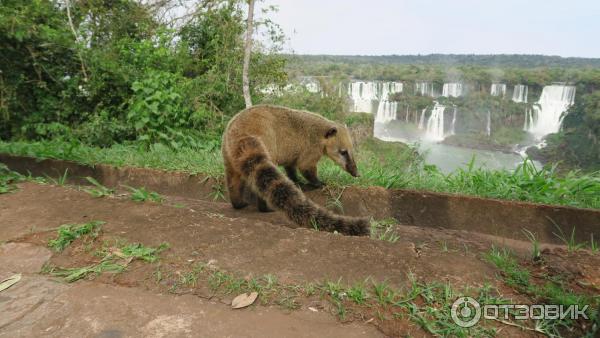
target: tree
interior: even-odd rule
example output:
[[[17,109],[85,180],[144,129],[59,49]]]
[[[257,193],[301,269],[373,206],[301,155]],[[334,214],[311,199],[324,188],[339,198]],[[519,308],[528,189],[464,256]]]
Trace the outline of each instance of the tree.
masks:
[[[249,82],[249,73],[248,75],[251,54],[252,42],[253,20],[254,4],[256,0],[248,0],[248,4],[249,8],[248,11],[247,26],[245,46],[244,55],[242,76],[243,86],[243,92],[246,108],[252,107],[252,102],[250,93]]]

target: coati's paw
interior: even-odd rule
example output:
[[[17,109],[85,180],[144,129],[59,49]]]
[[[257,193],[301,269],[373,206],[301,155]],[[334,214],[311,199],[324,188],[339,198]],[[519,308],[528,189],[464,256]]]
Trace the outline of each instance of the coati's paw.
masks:
[[[244,202],[231,202],[232,205],[234,209],[240,209],[244,208],[248,206],[248,203]]]
[[[263,200],[259,199],[257,203],[258,210],[261,212],[273,212],[274,210],[268,207],[267,203]]]

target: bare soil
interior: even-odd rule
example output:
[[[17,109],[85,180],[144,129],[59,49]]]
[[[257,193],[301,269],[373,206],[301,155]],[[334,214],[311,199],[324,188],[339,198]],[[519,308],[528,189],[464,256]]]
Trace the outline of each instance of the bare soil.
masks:
[[[398,225],[396,231],[400,238],[395,243],[362,237],[352,237],[294,227],[279,213],[259,213],[253,208],[233,210],[227,202],[170,197],[164,203],[134,202],[126,197],[95,198],[75,188],[23,183],[16,192],[0,195],[0,244],[0,280],[13,273],[24,273],[25,279],[0,294],[0,307],[8,309],[8,316],[0,319],[0,336],[83,336],[112,337],[139,336],[261,336],[318,337],[389,336],[427,336],[426,332],[406,318],[378,318],[373,311],[358,308],[352,309],[353,315],[341,321],[331,314],[331,306],[319,297],[299,300],[299,309],[291,310],[279,307],[254,305],[244,310],[231,310],[227,305],[235,295],[207,297],[210,292],[205,285],[177,287],[175,280],[196,263],[207,262],[214,268],[246,278],[273,275],[283,284],[295,285],[332,280],[351,284],[369,279],[389,282],[393,287],[402,288],[408,286],[410,274],[422,282],[447,282],[459,290],[465,287],[480,287],[487,283],[499,289],[506,298],[523,297],[502,283],[498,270],[481,257],[494,245],[511,248],[525,259],[529,254],[531,243],[465,231]],[[99,261],[94,252],[104,244],[117,240],[154,246],[169,242],[169,249],[162,253],[159,263],[132,262],[125,272],[118,274],[104,274],[92,280],[67,285],[39,272],[43,264],[65,267],[80,267]],[[571,253],[556,245],[542,245],[545,265],[531,267],[541,274],[561,275],[580,291],[594,294],[600,290],[600,255],[584,251]],[[91,243],[78,240],[61,253],[47,251],[47,241],[56,236],[56,228],[62,224],[87,222],[92,220],[104,220],[100,237]],[[502,336],[522,336],[529,333],[507,326],[501,328]],[[157,270],[169,277],[156,281]]]

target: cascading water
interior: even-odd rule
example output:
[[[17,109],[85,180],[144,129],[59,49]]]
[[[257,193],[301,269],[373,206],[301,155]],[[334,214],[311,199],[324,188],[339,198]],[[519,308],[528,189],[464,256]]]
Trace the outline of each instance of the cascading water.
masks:
[[[443,87],[443,89],[442,96],[447,97],[458,97],[462,95],[462,93],[463,87],[461,83],[445,83]]]
[[[493,96],[499,96],[503,98],[505,97],[506,91],[506,84],[497,83],[493,83],[491,86],[490,94]]]
[[[451,128],[450,135],[455,135],[455,128],[457,113],[457,108],[458,107],[454,106],[453,116],[451,124]]]
[[[491,114],[490,110],[488,110],[487,115],[486,132],[486,134],[488,137],[491,136]]]
[[[425,117],[425,115],[427,108],[424,108],[421,113],[420,119],[419,120],[418,129],[424,129]]]
[[[519,84],[514,86],[513,93],[512,101],[519,103],[527,103],[528,95],[528,86]]]
[[[533,134],[536,138],[540,139],[547,134],[558,132],[564,118],[565,113],[574,102],[575,97],[576,87],[563,85],[552,85],[544,87],[539,100],[533,107],[533,114],[530,115],[530,122],[527,131]]]
[[[439,141],[443,140],[445,136],[444,131],[444,114],[445,106],[441,105],[436,102],[436,103],[427,122],[427,126],[426,133],[425,137],[430,140],[435,141]]]
[[[383,101],[388,100],[390,94],[402,92],[403,88],[403,84],[400,82],[371,82],[355,81],[348,84],[348,95],[352,100],[353,103],[351,108],[353,112],[362,112],[373,113],[373,106],[379,101]]]
[[[416,82],[415,85],[415,95],[434,97],[434,87],[432,83],[424,82]]]
[[[397,109],[398,103],[394,101],[389,101],[380,101],[376,115],[375,122],[382,123],[386,123],[395,120],[396,118]]]

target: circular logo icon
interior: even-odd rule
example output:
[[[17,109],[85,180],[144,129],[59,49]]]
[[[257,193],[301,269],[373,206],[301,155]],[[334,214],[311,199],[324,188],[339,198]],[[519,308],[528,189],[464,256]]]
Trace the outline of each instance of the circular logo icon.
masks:
[[[474,299],[470,297],[460,297],[452,304],[451,311],[451,316],[454,322],[461,327],[468,328],[473,326],[480,320],[481,316],[481,308],[479,303]]]

